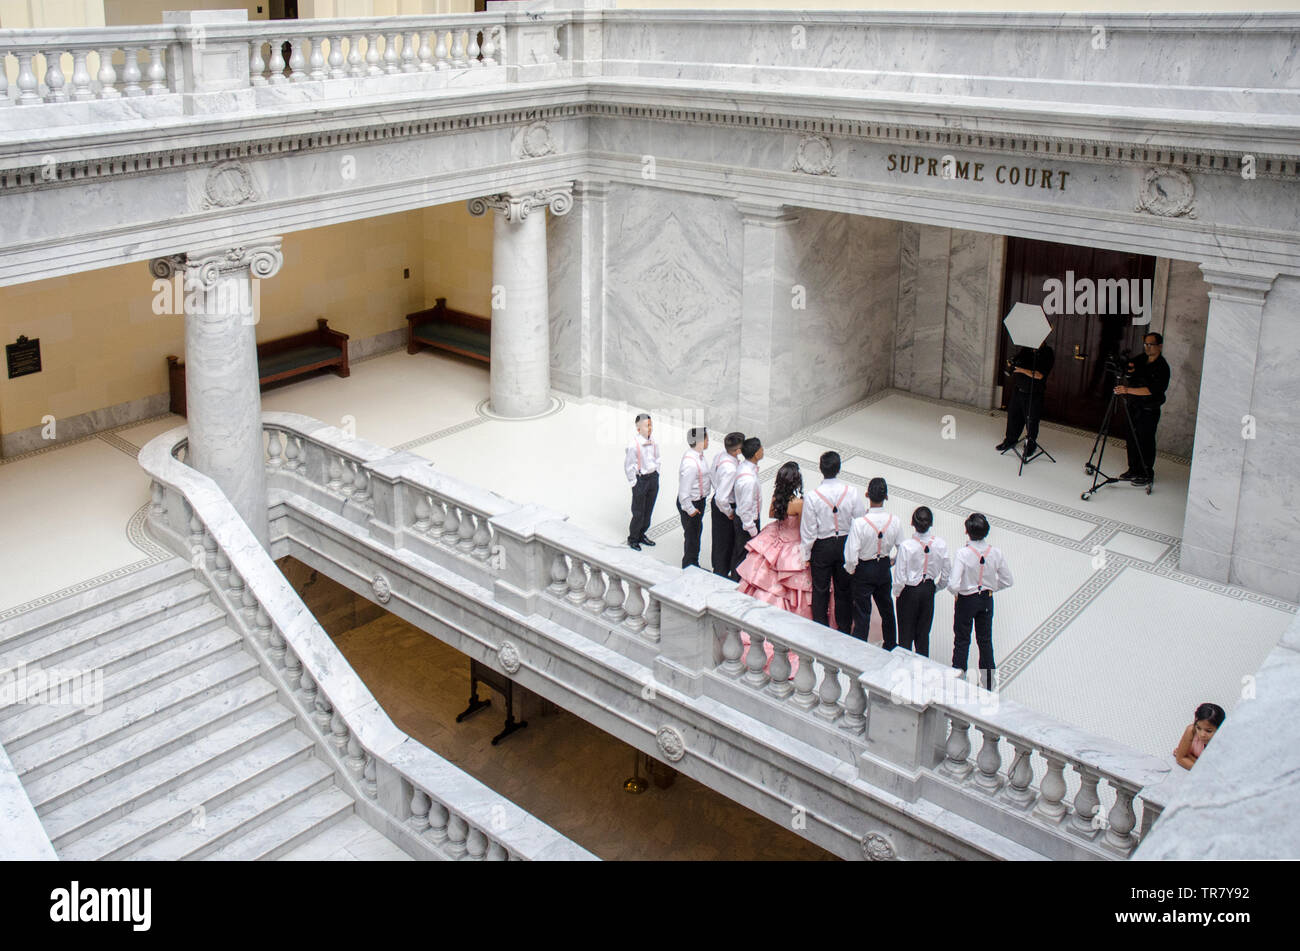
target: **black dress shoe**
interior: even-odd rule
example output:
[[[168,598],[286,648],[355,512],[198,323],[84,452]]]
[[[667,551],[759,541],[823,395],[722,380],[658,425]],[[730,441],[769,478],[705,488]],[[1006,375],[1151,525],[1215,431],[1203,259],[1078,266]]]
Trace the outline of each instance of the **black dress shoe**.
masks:
[[[995,450],[1001,452],[1007,451],[1015,445],[1013,441],[1004,440],[995,446]]]
[[[630,542],[629,546],[632,550],[641,551],[641,544],[637,542]]]
[[[1130,480],[1134,477],[1134,473],[1130,468],[1122,473],[1116,478],[1123,480]]]
[[[640,544],[653,547],[657,544],[644,535],[640,540]]]
[[[1024,452],[1024,456],[1027,458],[1034,455],[1037,449],[1036,442],[1031,440],[1026,442]]]
[[[1131,483],[1135,486],[1145,486],[1151,483],[1152,479],[1145,475],[1138,475],[1131,478]]]

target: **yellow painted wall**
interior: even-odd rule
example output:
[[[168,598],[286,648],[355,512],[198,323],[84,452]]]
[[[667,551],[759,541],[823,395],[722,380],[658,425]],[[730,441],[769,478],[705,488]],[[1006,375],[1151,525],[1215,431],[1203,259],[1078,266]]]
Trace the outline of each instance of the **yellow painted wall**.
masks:
[[[104,15],[106,26],[162,24],[162,11],[187,10],[221,10],[246,8],[249,21],[269,19],[269,4],[266,0],[243,2],[235,0],[168,0],[103,0]],[[262,9],[261,13],[256,12],[259,5]]]
[[[284,265],[277,276],[260,284],[259,342],[314,328],[318,315],[357,340],[405,327],[405,314],[432,306],[436,297],[446,296],[451,307],[490,317],[492,217],[474,218],[458,203],[288,234],[283,239]],[[145,261],[45,281],[0,288],[0,338],[11,344],[20,335],[41,339],[42,372],[12,380],[0,379],[0,432],[10,433],[39,425],[46,414],[62,419],[167,391],[166,354],[184,354],[183,317],[153,315],[153,281]],[[403,280],[403,269],[410,267],[411,278]]]
[[[96,27],[105,25],[103,2],[99,0],[0,0],[0,28],[11,29],[20,29],[68,27]]]

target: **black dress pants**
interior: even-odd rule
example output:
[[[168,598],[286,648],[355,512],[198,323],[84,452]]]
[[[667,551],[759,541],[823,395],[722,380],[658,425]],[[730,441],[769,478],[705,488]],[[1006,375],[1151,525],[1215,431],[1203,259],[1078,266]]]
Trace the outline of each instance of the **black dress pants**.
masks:
[[[898,645],[923,656],[929,656],[929,637],[933,619],[935,590],[935,581],[927,578],[918,584],[905,586],[899,594],[897,602]]]
[[[710,505],[712,524],[712,545],[711,558],[713,573],[722,577],[730,577],[733,566],[732,558],[735,540],[733,522],[718,507],[715,500],[711,500]]]
[[[699,558],[704,517],[704,500],[698,500],[693,504],[700,514],[690,515],[682,509],[679,499],[675,501],[684,532],[685,540],[682,564],[683,568],[693,565],[699,568]]]
[[[829,626],[829,611],[833,586],[835,629],[846,634],[851,632],[853,619],[852,576],[844,569],[844,549],[847,535],[816,540],[812,546],[810,562],[812,582],[811,618],[818,623]]]
[[[983,592],[978,594],[958,595],[956,599],[954,619],[954,641],[952,667],[965,671],[967,667],[972,624],[974,628],[979,657],[978,664],[980,669],[992,669],[996,667],[992,645],[993,598],[991,592]]]
[[[644,537],[650,526],[652,514],[659,487],[659,472],[638,475],[637,482],[632,488],[632,514],[629,529],[629,544],[637,543]]]
[[[869,640],[869,628],[871,616],[871,605],[873,600],[881,615],[883,644],[884,649],[893,650],[896,645],[896,627],[894,607],[892,596],[892,576],[889,559],[886,557],[869,561],[859,561],[852,578],[853,608],[853,636],[865,642]]]
[[[746,544],[750,540],[750,536],[743,526],[741,517],[737,515],[735,519],[730,521],[733,527],[733,544],[731,569],[729,577],[736,582],[740,580],[737,569],[747,556]],[[757,518],[755,522],[756,531],[761,529],[761,524]]]
[[[1143,407],[1131,402],[1129,406],[1136,442],[1130,437],[1127,441],[1127,450],[1129,471],[1151,477],[1153,473],[1156,450],[1155,436],[1160,416],[1160,407]]]
[[[1018,441],[1022,431],[1027,427],[1027,436],[1030,441],[1036,442],[1038,434],[1042,408],[1043,397],[1041,393],[1032,394],[1016,387],[1012,392],[1008,405],[1007,413],[1006,440],[1012,442]]]

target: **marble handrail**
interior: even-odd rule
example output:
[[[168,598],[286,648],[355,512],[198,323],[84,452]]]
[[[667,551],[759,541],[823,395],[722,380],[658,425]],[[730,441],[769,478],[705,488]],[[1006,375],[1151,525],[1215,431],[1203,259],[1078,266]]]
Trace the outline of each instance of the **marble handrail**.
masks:
[[[592,859],[589,853],[402,732],[391,721],[213,482],[174,458],[186,438],[186,428],[178,428],[151,440],[140,452],[139,463],[152,479],[148,526],[171,549],[188,554],[197,574],[211,585],[215,596],[297,713],[300,722],[324,750],[332,748],[341,776],[349,778],[359,810],[370,804],[385,818],[389,835],[438,857],[480,859]]]

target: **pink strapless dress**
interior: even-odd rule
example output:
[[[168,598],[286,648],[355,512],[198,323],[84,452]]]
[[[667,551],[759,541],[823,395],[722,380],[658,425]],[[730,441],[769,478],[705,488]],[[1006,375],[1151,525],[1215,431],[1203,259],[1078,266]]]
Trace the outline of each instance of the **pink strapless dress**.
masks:
[[[800,516],[789,516],[780,522],[771,522],[746,544],[748,554],[737,570],[741,578],[739,591],[811,620],[811,598],[812,586],[810,569],[804,565],[800,540]],[[765,640],[763,645],[770,665],[773,649],[770,642]],[[790,652],[791,676],[797,671],[797,656]],[[742,631],[741,637],[748,653],[749,636]]]

